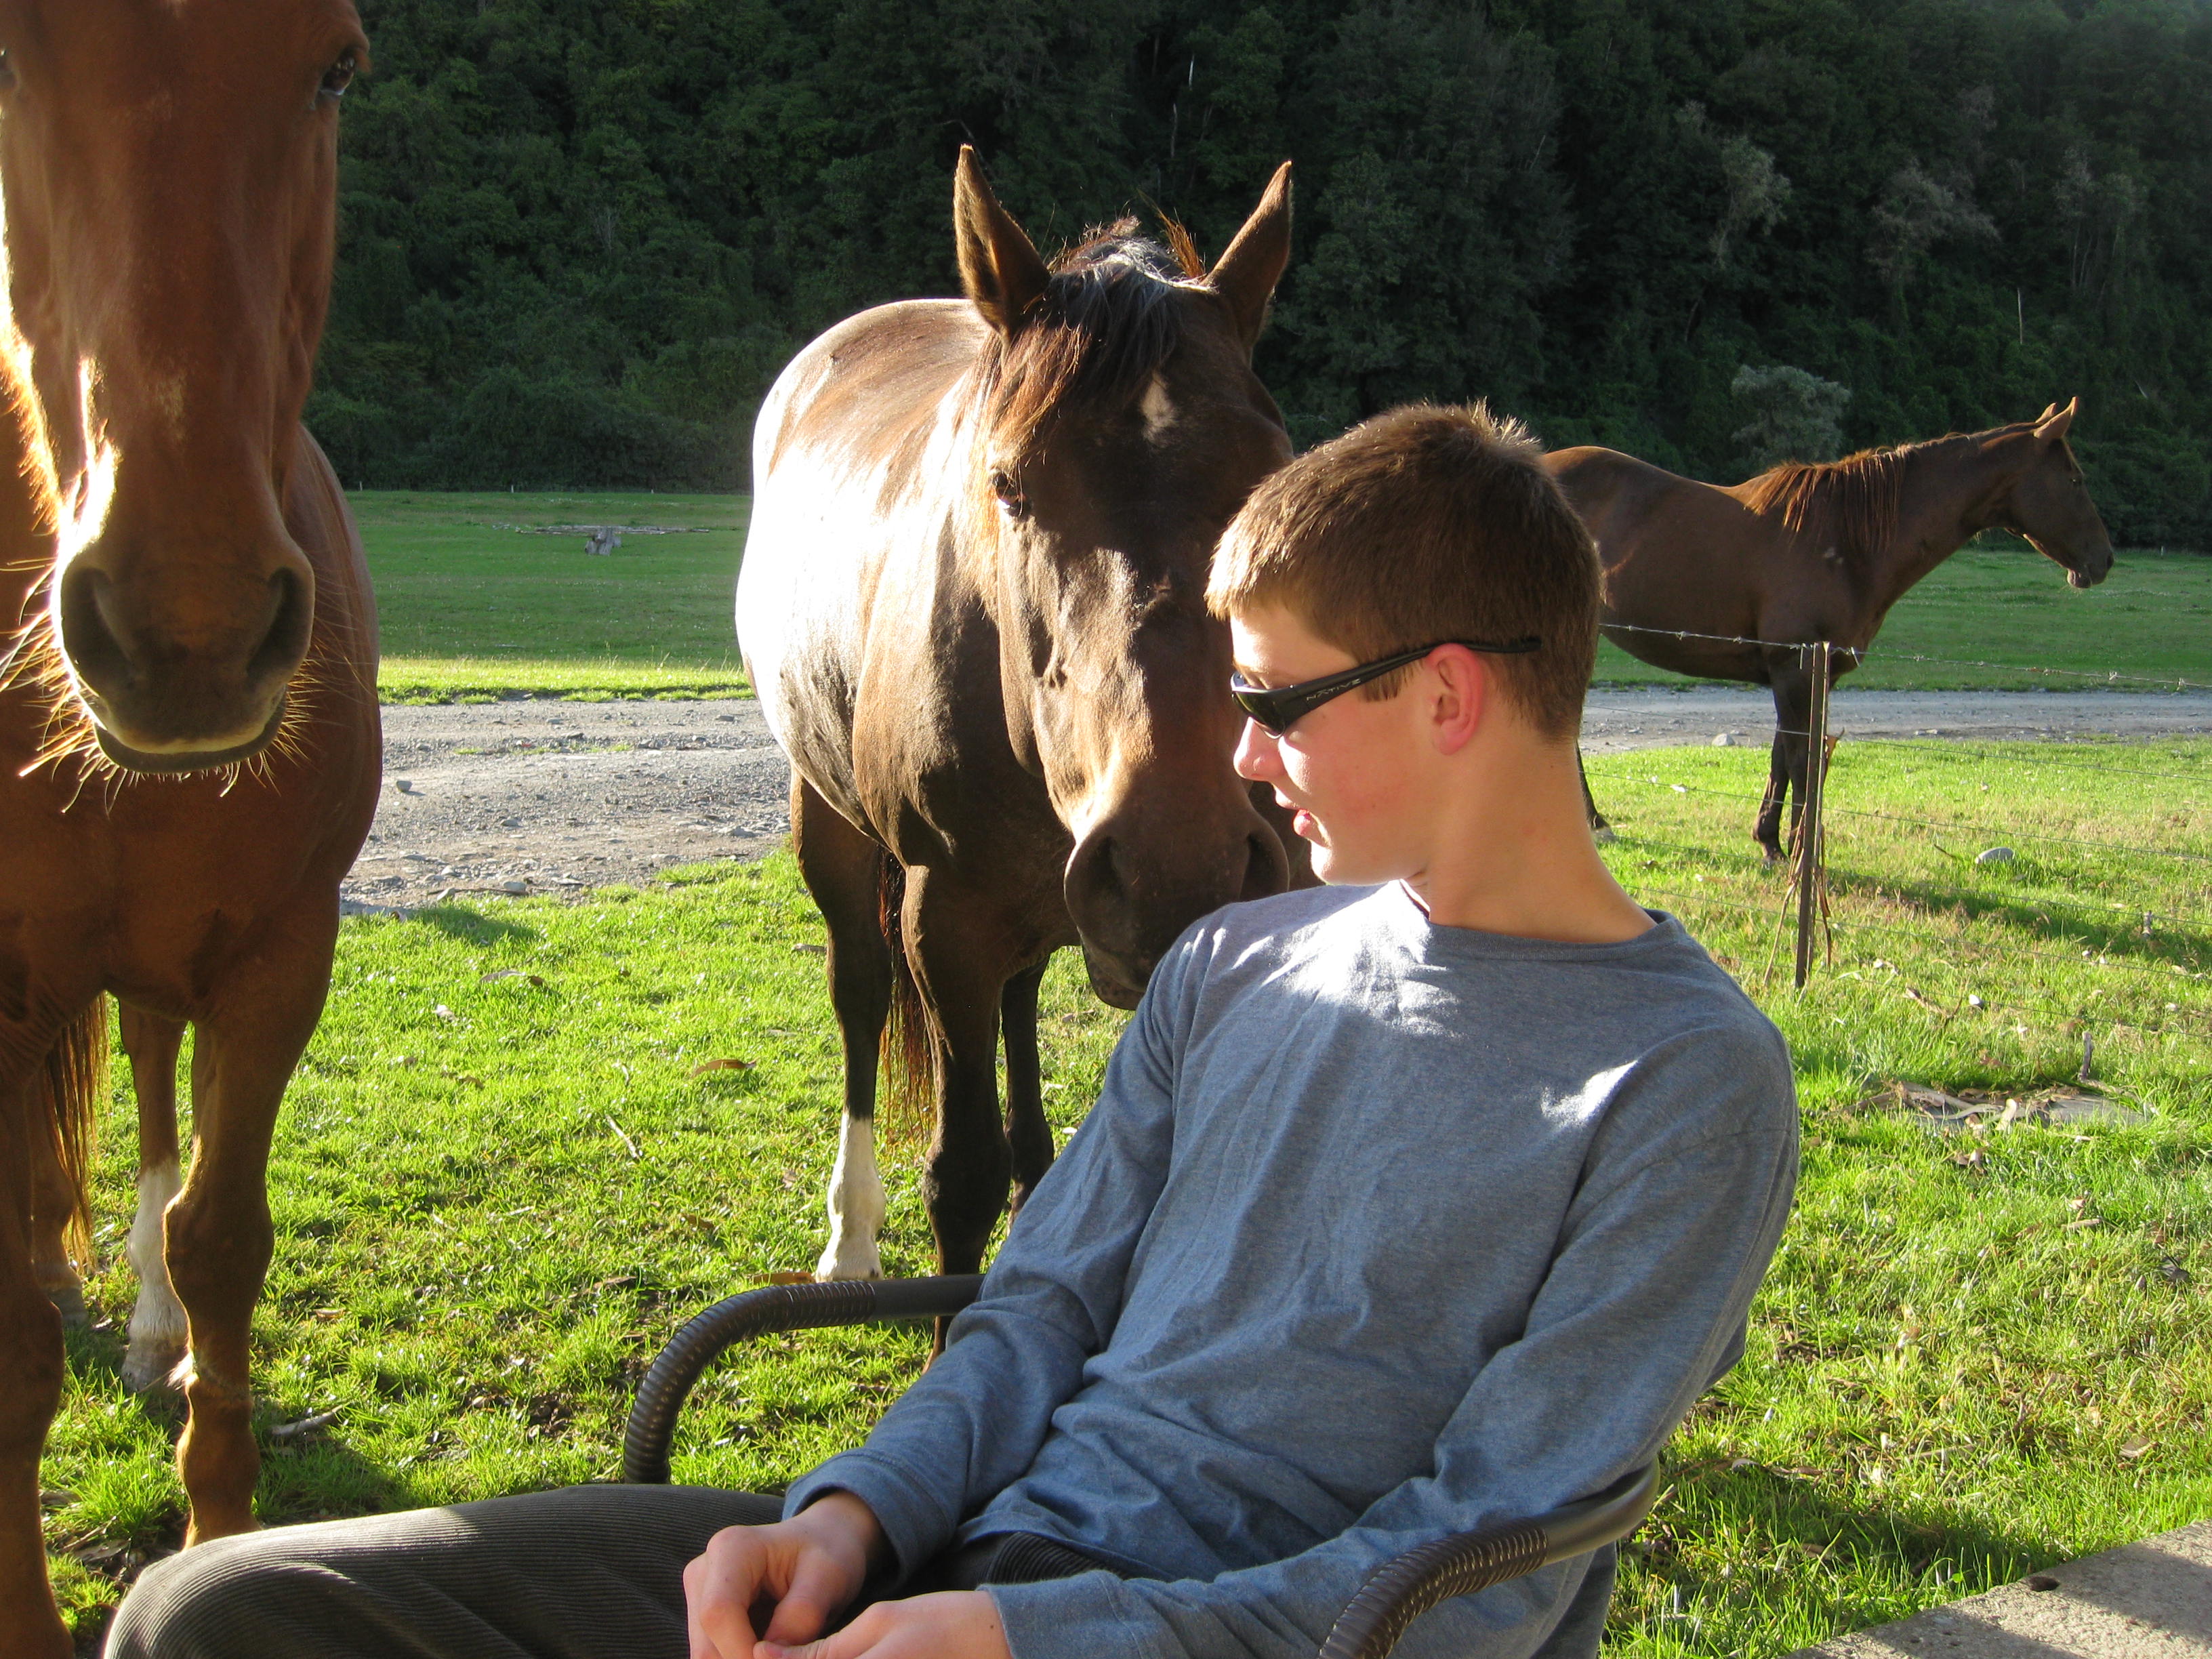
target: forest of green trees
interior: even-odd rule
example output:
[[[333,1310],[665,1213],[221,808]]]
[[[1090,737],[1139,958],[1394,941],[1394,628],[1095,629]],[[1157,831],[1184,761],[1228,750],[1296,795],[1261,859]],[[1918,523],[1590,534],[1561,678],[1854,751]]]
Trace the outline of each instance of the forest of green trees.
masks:
[[[825,324],[883,299],[956,291],[949,214],[952,158],[974,143],[1003,198],[1047,251],[1127,210],[1171,212],[1216,252],[1284,156],[1298,163],[1297,246],[1259,364],[1303,445],[1398,400],[1483,397],[1530,420],[1549,443],[1604,442],[1705,478],[1735,480],[1788,450],[1806,457],[2019,420],[2079,393],[2077,447],[2118,544],[2212,547],[2212,0],[362,0],[376,60],[345,109],[340,277],[309,422],[347,479],[376,487],[744,487],[750,416],[783,361]]]

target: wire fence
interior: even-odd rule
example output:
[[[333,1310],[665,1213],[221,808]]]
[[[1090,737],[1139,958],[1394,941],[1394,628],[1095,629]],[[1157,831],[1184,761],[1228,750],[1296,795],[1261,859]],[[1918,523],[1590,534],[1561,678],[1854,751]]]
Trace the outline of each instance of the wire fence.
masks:
[[[2073,679],[2099,685],[2138,684],[2163,690],[2212,690],[2212,678],[2148,676],[2118,671],[2071,669],[2045,665],[2012,664],[1984,659],[1963,659],[1888,648],[1845,646],[1829,641],[1771,640],[1750,636],[1607,622],[1601,624],[1601,632],[1609,635],[1626,633],[1653,637],[1741,645],[1777,653],[1802,653],[1824,644],[1834,657],[1849,659],[1855,664],[1876,660],[1917,663],[2014,672],[2033,677]]]
[[[1837,972],[1836,935],[1863,934],[1875,949],[1885,939],[1927,963],[2001,963],[2014,969],[2008,1009],[1972,996],[1952,1008],[1911,986],[1901,991],[1948,1023],[1967,1010],[2117,1028],[2151,1036],[2212,1038],[2212,884],[2198,873],[2212,864],[2212,754],[2202,769],[2147,763],[2109,744],[2041,739],[2006,745],[1957,740],[1915,746],[1911,763],[1929,762],[1946,798],[1932,811],[1897,810],[1894,799],[1854,799],[1854,785],[1871,786],[1849,761],[1857,744],[1831,732],[1825,696],[1816,696],[1806,726],[1777,730],[1822,763],[1802,771],[1806,810],[1794,830],[1789,896],[1761,902],[1717,890],[1647,886],[1647,899],[1754,918],[1771,939],[1770,975],[1796,921],[1799,986],[1815,965]],[[2039,825],[1991,822],[1957,810],[1977,781],[2016,782],[2039,768],[2082,786],[2108,778],[2159,787],[2158,805],[2177,833],[2144,836],[2137,813],[2128,834],[2096,834],[2095,818]],[[2036,848],[2043,879],[2031,887],[1962,884],[1941,874],[1899,876],[1893,868],[1899,838],[1918,838],[1966,873],[2018,860],[2017,848]],[[1652,775],[1632,753],[1607,757],[1591,779],[1601,790],[1648,785],[1669,793],[1765,809],[1768,795]],[[2165,691],[2212,690],[2212,681],[1893,653],[1896,659],[2063,677],[2087,684],[2154,685]],[[1866,650],[1657,629],[1627,629],[1800,653],[1817,691]],[[2126,1012],[2053,1000],[2050,986],[2087,964],[2114,975]],[[1711,846],[1667,839],[1663,831],[1643,841],[1654,852],[1713,855]],[[1846,976],[1899,971],[1896,963],[1858,951]],[[1945,918],[1949,926],[1888,919],[1898,907]],[[2094,884],[2092,896],[2049,890],[2061,878]]]

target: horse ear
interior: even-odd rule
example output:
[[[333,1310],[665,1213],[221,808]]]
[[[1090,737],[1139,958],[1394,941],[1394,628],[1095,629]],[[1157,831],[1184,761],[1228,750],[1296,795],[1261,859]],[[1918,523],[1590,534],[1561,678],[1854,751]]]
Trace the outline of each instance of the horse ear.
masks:
[[[1248,351],[1255,343],[1266,323],[1272,296],[1287,264],[1291,250],[1291,163],[1286,160],[1276,171],[1261,201],[1206,279],[1207,285],[1228,301]]]
[[[955,194],[955,228],[957,257],[964,292],[983,319],[1002,335],[1011,336],[1020,329],[1024,312],[1046,289],[1049,272],[1024,232],[1001,207],[985,179],[971,146],[963,145],[957,164]]]
[[[2078,408],[2078,395],[2063,410],[2047,412],[2035,428],[2035,436],[2048,442],[2065,436]]]
[[[2057,412],[2057,406],[2055,403],[2048,403],[2041,414],[2037,416],[2033,423],[2039,425]]]

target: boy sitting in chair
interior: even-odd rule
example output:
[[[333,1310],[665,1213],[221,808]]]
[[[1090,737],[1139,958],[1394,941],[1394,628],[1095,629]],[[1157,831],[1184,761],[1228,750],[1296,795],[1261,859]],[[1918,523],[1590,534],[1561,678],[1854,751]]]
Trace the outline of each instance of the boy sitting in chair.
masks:
[[[1413,407],[1382,416],[1293,462],[1255,491],[1223,540],[1209,599],[1231,625],[1244,731],[1236,764],[1288,805],[1328,886],[1225,908],[1194,925],[1157,970],[1085,1122],[1024,1209],[942,1357],[887,1413],[865,1448],[830,1460],[774,1501],[701,1489],[599,1486],[217,1540],[153,1569],[119,1614],[112,1653],[214,1659],[284,1655],[746,1659],[1096,1659],[1121,1655],[1310,1658],[1370,1572],[1412,1546],[1585,1497],[1651,1459],[1692,1403],[1740,1356],[1748,1307],[1788,1214],[1797,1152],[1792,1073],[1781,1037],[1674,920],[1634,905],[1597,858],[1585,822],[1574,745],[1595,649],[1599,567],[1589,540],[1518,428],[1474,410]],[[1399,1652],[1458,1659],[1584,1659],[1595,1652],[1614,1576],[1610,1548],[1439,1606],[1409,1627]]]

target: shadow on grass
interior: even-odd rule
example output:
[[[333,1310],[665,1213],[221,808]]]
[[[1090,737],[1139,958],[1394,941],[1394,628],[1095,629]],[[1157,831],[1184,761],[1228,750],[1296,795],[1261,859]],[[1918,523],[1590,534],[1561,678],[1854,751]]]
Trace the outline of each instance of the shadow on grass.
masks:
[[[2212,951],[2212,937],[2185,927],[2155,926],[2148,936],[2139,931],[2140,911],[2114,911],[2106,922],[2077,908],[2078,901],[2051,900],[1995,891],[1978,891],[1910,878],[1879,878],[1831,869],[1831,895],[1905,902],[1920,909],[1930,921],[1959,915],[1973,921],[1995,920],[2074,952],[2086,945],[2107,956],[2125,956],[2145,963],[2197,969]]]
[[[532,942],[541,937],[538,929],[489,915],[469,906],[446,902],[415,911],[414,920],[458,939],[474,945],[487,945],[503,941]]]
[[[1936,1506],[1883,1508],[1869,1496],[1855,1501],[1840,1497],[1826,1485],[1755,1464],[1704,1463],[1670,1468],[1661,1508],[1637,1534],[1629,1552],[1638,1572],[1680,1592],[1680,1606],[1757,1595],[1760,1571],[1739,1559],[1711,1559],[1710,1571],[1690,1566],[1686,1548],[1721,1538],[1739,1540],[1754,1557],[1800,1555],[1829,1570],[1817,1583],[1798,1569],[1777,1568],[1808,1601],[1805,1611],[1838,1634],[1905,1616],[1902,1604],[1932,1605],[2002,1584],[2064,1559],[2064,1552],[2048,1542],[1994,1530],[1981,1519]]]
[[[253,1419],[263,1462],[255,1494],[255,1514],[263,1525],[274,1526],[380,1513],[406,1506],[406,1493],[386,1468],[355,1452],[340,1437],[325,1429],[306,1430],[297,1439],[276,1439],[271,1431],[278,1425],[302,1421],[310,1411],[296,1403],[257,1399]],[[101,1599],[118,1602],[146,1568],[180,1548],[185,1517],[181,1506],[155,1510],[124,1536],[105,1535],[84,1541],[90,1555],[72,1554],[96,1585],[106,1581]],[[67,1331],[64,1346],[70,1369],[78,1385],[111,1396],[125,1393],[121,1373],[127,1333],[118,1323]],[[162,1386],[131,1396],[143,1417],[160,1426],[172,1448],[186,1419],[181,1392]],[[79,1614],[74,1644],[84,1659],[100,1651],[112,1616],[112,1608],[90,1617]]]

